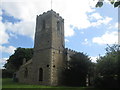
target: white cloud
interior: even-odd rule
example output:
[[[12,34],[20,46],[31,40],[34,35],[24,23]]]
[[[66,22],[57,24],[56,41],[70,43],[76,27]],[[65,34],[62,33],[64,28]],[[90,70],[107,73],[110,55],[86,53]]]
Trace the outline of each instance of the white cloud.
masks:
[[[13,37],[17,39],[17,37],[14,33],[10,32],[9,35],[11,37]]]
[[[117,29],[118,31],[119,27],[118,22],[117,22],[113,24],[109,24],[109,25],[108,29],[112,29],[110,30]]]
[[[10,37],[8,33],[6,31],[7,26],[6,28],[7,24],[6,26],[2,21],[2,16],[0,16],[0,48],[1,54],[3,52],[7,53],[12,54],[14,53],[15,47],[11,46],[6,47],[2,45],[8,43],[9,43],[9,39]],[[2,12],[0,8],[0,15],[2,15]]]
[[[107,32],[101,36],[99,37],[94,37],[92,40],[93,43],[102,44],[113,44],[118,43],[118,32],[114,31],[115,32]]]
[[[35,20],[37,14],[43,13],[44,12],[50,9],[50,0],[39,0],[41,1],[37,0],[33,0],[29,1],[30,0],[25,0],[21,1],[23,0],[19,0],[15,1],[17,0],[10,2],[12,0],[8,0],[0,2],[2,3],[2,9],[6,11],[6,14],[13,16],[15,17],[13,18],[23,19],[21,20],[30,21]]]
[[[99,56],[90,56],[92,62],[96,63],[96,61],[98,57]]]
[[[79,33],[84,34],[83,30],[82,32]]]
[[[9,58],[0,58],[0,69],[1,69],[5,68],[3,67],[4,65],[7,61],[5,61]]]
[[[99,20],[97,19],[102,19],[102,16],[98,13],[94,13],[89,16],[91,18],[89,19],[94,19]]]
[[[27,36],[33,38],[34,37],[35,27],[35,23],[33,22],[28,21],[30,22],[27,21],[21,21],[21,22],[13,24],[11,23],[5,23],[7,30],[8,30],[14,33]]]
[[[85,41],[81,44],[85,45],[88,45],[89,43],[87,38],[83,40]]]
[[[120,25],[120,24],[117,23],[119,22],[115,23],[115,28],[117,28],[118,29]]]
[[[65,24],[66,28],[65,26],[65,36],[68,37],[73,36],[75,33],[76,32],[72,29],[74,28],[72,28],[68,25]]]
[[[0,44],[3,44],[8,43],[9,35],[5,32],[5,28],[3,24],[0,22]]]
[[[2,11],[0,7],[0,15],[2,15]]]
[[[0,15],[0,45],[3,44],[8,43],[9,36],[6,32],[6,26],[5,26],[3,22],[2,24],[2,17]]]
[[[92,21],[91,26],[95,27],[100,25],[103,24],[107,25],[112,19],[113,18],[107,17],[105,18],[97,20],[99,21],[93,22]]]
[[[83,42],[80,44],[90,46],[92,45],[90,41],[89,42],[87,38],[85,38]]]
[[[69,42],[69,40],[67,39],[65,39],[65,42]]]
[[[1,46],[0,44],[0,51],[1,51],[5,53],[13,54],[15,49],[16,49],[16,48],[12,46],[7,46],[9,47]]]
[[[108,23],[110,18],[109,17],[105,18],[103,18],[98,14],[100,13],[96,13],[94,8],[96,1],[85,0],[81,2],[80,0],[54,0],[52,6],[54,11],[58,12],[65,20],[65,35],[66,37],[71,36],[73,36],[75,32],[73,29],[76,27],[79,29],[84,29],[93,26],[97,26],[99,25]],[[12,23],[11,26],[11,31],[12,31],[19,34],[26,35],[33,38],[34,37],[34,33],[35,29],[34,30],[35,25],[36,15],[42,14],[44,12],[51,9],[51,3],[50,5],[51,0],[30,0],[32,1],[24,0],[5,0],[3,1],[2,2],[2,9],[5,10],[6,14],[9,15],[13,16],[15,18],[21,19],[22,21],[13,25]],[[96,19],[100,19],[100,20],[99,20],[95,22],[90,22],[87,13],[91,13],[92,11],[92,16]],[[73,25],[73,28],[68,27],[71,25]]]

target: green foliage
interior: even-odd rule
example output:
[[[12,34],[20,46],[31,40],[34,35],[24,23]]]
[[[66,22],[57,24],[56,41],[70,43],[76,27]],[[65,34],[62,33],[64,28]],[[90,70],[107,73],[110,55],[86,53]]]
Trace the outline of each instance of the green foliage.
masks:
[[[103,6],[103,2],[97,2],[96,7],[102,7]]]
[[[119,7],[120,5],[120,1],[114,3],[114,7]]]
[[[7,62],[4,67],[8,70],[7,71],[14,73],[16,71],[17,71],[22,64],[23,63],[23,59],[26,58],[26,60],[28,60],[32,58],[33,53],[33,49],[31,48],[20,48],[20,47],[16,49],[14,54],[10,56],[8,60],[7,61]]]
[[[119,9],[120,5],[120,1],[110,0],[109,1],[114,7],[118,7]],[[96,7],[102,7],[103,5],[104,0],[99,0],[96,5]]]
[[[115,1],[114,0],[110,0],[110,3],[113,4],[114,4]]]
[[[95,86],[108,87],[118,87],[118,79],[120,79],[119,77],[120,77],[119,71],[118,71],[120,68],[120,59],[117,57],[120,57],[120,45],[116,45],[110,46],[108,44],[108,47],[106,49],[107,52],[106,52],[105,56],[101,56],[97,61],[96,68],[96,75],[97,73],[95,81]],[[96,82],[97,82],[99,82],[99,85],[98,83],[98,86]],[[112,81],[112,85],[111,83]],[[102,81],[100,82],[99,81]]]
[[[95,78],[94,84],[95,82],[94,86],[96,87],[103,88],[118,88],[118,80],[111,76],[97,77],[99,76],[95,77]]]
[[[8,72],[6,69],[2,69],[2,78],[12,78],[13,74],[12,76],[12,73]]]
[[[91,63],[90,58],[88,58],[88,56],[82,53],[78,53],[74,54],[72,57],[71,55],[71,60],[69,61],[68,62],[66,67],[63,73],[64,78],[63,81],[64,79],[64,83],[65,85],[74,86],[86,86],[86,77],[89,71]]]

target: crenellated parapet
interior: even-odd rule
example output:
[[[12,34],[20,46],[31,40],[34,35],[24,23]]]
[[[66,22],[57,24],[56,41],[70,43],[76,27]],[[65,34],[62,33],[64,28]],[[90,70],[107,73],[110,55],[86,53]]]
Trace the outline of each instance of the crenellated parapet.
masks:
[[[65,48],[65,52],[67,60],[68,61],[69,61],[71,56],[77,53],[80,53],[76,51],[71,49]]]
[[[67,54],[71,54],[80,53],[76,51],[68,48],[65,48],[65,52],[67,52]]]
[[[46,12],[42,12],[44,13],[36,16],[38,17],[41,16],[39,17],[44,16],[51,14],[52,14],[56,17],[62,19],[64,22],[64,20],[59,14],[59,13],[54,12],[56,11],[50,10]]]

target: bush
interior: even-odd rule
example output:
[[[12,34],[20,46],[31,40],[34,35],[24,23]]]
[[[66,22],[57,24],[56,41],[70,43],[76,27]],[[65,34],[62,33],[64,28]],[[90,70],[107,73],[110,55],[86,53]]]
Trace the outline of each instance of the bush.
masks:
[[[6,69],[2,69],[2,78],[12,78],[13,77],[13,73],[8,72]]]
[[[113,76],[115,77],[111,76],[106,76],[102,77],[96,77],[94,81],[94,85],[95,87],[104,88],[118,88],[119,87],[118,82],[118,81],[117,77]]]

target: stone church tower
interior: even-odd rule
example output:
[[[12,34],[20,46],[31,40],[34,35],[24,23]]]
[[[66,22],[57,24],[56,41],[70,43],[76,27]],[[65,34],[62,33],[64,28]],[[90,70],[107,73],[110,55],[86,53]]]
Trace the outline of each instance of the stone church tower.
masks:
[[[23,64],[16,73],[16,78],[18,78],[19,82],[24,83],[31,84],[48,85],[53,86],[62,85],[62,71],[65,65],[66,65],[66,61],[69,61],[70,57],[71,56],[76,53],[76,52],[70,49],[65,49],[64,36],[64,19],[57,13],[52,10],[51,10],[47,12],[42,14],[42,15],[37,16],[36,23],[35,39],[34,46],[34,53],[32,59],[26,62],[26,59],[23,60]]]
[[[51,10],[47,12],[42,14],[42,15],[37,16],[36,23],[35,39],[34,46],[34,53],[32,59],[26,62],[26,59],[23,60],[23,64],[18,71],[17,73],[16,71],[16,77],[18,78],[19,82],[24,83],[31,84],[48,85],[53,86],[62,85],[62,71],[65,65],[66,60],[69,60],[70,55],[74,54],[76,52],[66,49],[65,50],[64,35],[64,19],[57,13],[52,10]]]
[[[45,13],[44,13],[41,15],[37,16],[36,23],[35,41],[34,46],[33,64],[33,70],[34,82],[45,85],[58,85],[60,81],[61,76],[60,75],[63,61],[64,43],[64,21],[57,13],[52,10]]]

